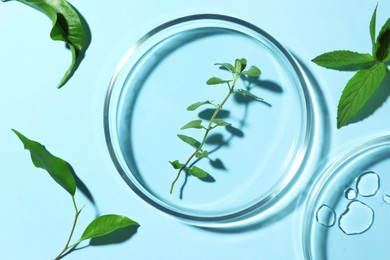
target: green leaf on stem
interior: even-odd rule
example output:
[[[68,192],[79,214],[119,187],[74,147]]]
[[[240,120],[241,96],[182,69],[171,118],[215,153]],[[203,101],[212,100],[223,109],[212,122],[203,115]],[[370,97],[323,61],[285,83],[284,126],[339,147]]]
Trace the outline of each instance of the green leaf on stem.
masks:
[[[75,65],[80,53],[85,48],[85,35],[80,17],[73,7],[65,0],[16,0],[40,11],[49,17],[52,22],[52,28],[50,34],[51,39],[65,42],[69,46],[72,53],[72,61],[70,66],[64,75],[57,87],[60,88],[69,80],[75,69]]]
[[[363,54],[346,50],[340,50],[338,51],[334,51],[322,54],[311,60],[318,65],[326,68],[331,69],[346,71],[352,71],[367,68],[373,65],[375,62],[374,58],[369,54]]]
[[[45,169],[54,180],[61,186],[72,196],[74,196],[76,189],[76,184],[71,167],[67,162],[51,154],[44,146],[37,142],[29,139],[17,131],[12,129],[15,134],[17,135],[24,145],[24,148],[30,151],[32,161],[35,167]]]
[[[197,152],[195,156],[197,157],[195,158],[201,158],[208,157],[208,153],[209,154],[207,150],[202,151],[204,152]]]
[[[389,18],[382,28],[378,35],[375,46],[374,50],[374,54],[378,61],[382,61],[389,60],[390,58],[390,18]]]
[[[370,31],[370,35],[372,43],[373,55],[375,55],[374,50],[375,42],[376,26],[376,16],[377,8],[378,4],[375,8],[375,9],[372,15],[369,27]]]
[[[263,101],[263,99],[246,90],[244,89],[239,89],[235,91],[234,92],[234,93],[244,95],[251,98],[256,100],[259,101]]]
[[[199,102],[194,103],[187,107],[188,112],[189,111],[193,111],[200,107],[200,106],[208,104],[212,104],[212,102],[208,100],[207,101]]]
[[[224,120],[219,118],[214,118],[212,122],[217,126],[229,126],[232,124],[225,121]]]
[[[222,67],[228,70],[233,73],[235,73],[235,69],[233,65],[229,63],[216,63],[213,65],[217,65]]]
[[[260,69],[255,66],[251,66],[248,70],[244,71],[243,74],[248,76],[255,77],[259,77],[261,73]]]
[[[174,169],[181,169],[183,165],[183,164],[180,163],[179,160],[174,160],[176,161],[171,162],[173,161],[169,161],[171,165],[172,165]]]
[[[202,129],[203,128],[202,124],[202,120],[198,119],[200,120],[195,120],[191,121],[180,128],[182,130],[192,128],[198,129]]]
[[[200,168],[196,166],[192,166],[189,170],[189,173],[194,176],[198,178],[206,178],[208,175],[208,173]]]
[[[337,121],[337,127],[340,128],[350,123],[365,104],[372,96],[380,85],[384,79],[386,75],[386,65],[383,63],[378,63],[368,69],[359,71],[350,79],[342,93],[338,106]]]
[[[189,136],[184,135],[180,134],[176,135],[183,141],[187,143],[193,147],[198,148],[200,144],[197,140]]]
[[[80,238],[77,243],[89,239],[97,237],[106,235],[115,231],[119,229],[131,226],[139,226],[139,224],[125,216],[110,214],[106,215],[100,216],[91,222],[87,227]]]
[[[213,77],[211,78],[208,80],[207,80],[206,84],[209,85],[214,85],[227,83],[233,81],[231,80],[224,80],[217,77]]]

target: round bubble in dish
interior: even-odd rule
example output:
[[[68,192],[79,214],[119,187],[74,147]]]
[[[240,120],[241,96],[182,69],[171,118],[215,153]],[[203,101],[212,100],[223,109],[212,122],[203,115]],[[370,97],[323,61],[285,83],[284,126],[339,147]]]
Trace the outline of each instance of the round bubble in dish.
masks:
[[[254,211],[269,209],[296,180],[311,147],[316,125],[311,97],[311,90],[294,58],[273,38],[258,28],[242,20],[220,15],[196,15],[178,19],[162,25],[144,36],[123,58],[113,78],[107,96],[105,110],[105,126],[107,143],[112,157],[122,176],[133,190],[146,201],[156,207],[177,217],[203,225],[230,221]],[[202,119],[206,123],[213,111],[209,106],[190,112],[185,109],[194,102],[212,100],[216,103],[221,102],[226,94],[227,87],[223,85],[207,86],[206,81],[213,76],[230,79],[231,74],[213,64],[220,62],[234,63],[235,58],[247,58],[249,68],[253,64],[262,70],[260,78],[239,79],[237,88],[245,89],[264,99],[264,102],[256,102],[235,94],[224,106],[218,117],[230,122],[233,126],[214,129],[206,141],[205,149],[209,151],[209,156],[197,161],[195,165],[209,172],[209,178],[201,179],[185,174],[180,177],[171,195],[169,191],[177,172],[168,161],[184,161],[193,153],[193,148],[179,139],[176,134],[188,135],[198,140],[202,138],[203,132],[198,129],[179,130],[186,122]]]
[[[390,228],[390,207],[388,198],[390,193],[390,176],[387,172],[390,168],[390,136],[383,136],[370,141],[339,158],[326,169],[312,190],[307,202],[304,220],[303,240],[306,259],[321,260],[330,259],[334,260],[343,259],[390,259],[390,251],[387,245],[387,239]]]

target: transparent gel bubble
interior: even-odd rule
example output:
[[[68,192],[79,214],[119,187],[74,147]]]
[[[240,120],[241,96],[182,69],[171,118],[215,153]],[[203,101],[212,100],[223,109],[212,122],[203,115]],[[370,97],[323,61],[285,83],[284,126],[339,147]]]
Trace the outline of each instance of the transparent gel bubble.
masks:
[[[376,173],[372,172],[367,172],[362,174],[358,177],[356,181],[357,185],[357,190],[360,195],[366,197],[373,196],[378,192],[380,185],[380,179],[378,175]]]
[[[390,204],[390,195],[384,194],[383,196],[383,200],[386,204]]]
[[[336,215],[334,209],[324,204],[317,210],[316,215],[316,220],[322,225],[326,227],[330,227],[334,225],[336,220]]]
[[[361,234],[369,230],[373,224],[374,220],[374,211],[368,206],[362,202],[356,200],[349,203],[344,213],[340,216],[339,223],[339,227],[345,234],[350,235]]]
[[[349,200],[353,200],[356,199],[357,195],[357,193],[354,189],[350,188],[349,188],[344,191],[345,195],[345,198]]]

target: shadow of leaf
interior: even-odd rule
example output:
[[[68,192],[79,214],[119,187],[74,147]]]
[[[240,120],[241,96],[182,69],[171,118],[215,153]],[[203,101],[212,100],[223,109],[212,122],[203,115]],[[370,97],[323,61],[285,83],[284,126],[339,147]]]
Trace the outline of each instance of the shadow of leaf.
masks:
[[[226,142],[224,142],[224,138],[222,134],[218,133],[214,134],[212,134],[207,138],[205,143],[207,144],[218,145],[222,145]]]
[[[205,120],[210,120],[215,110],[216,109],[208,108],[206,109],[205,109],[200,112],[199,111],[198,117]],[[225,119],[223,118],[228,118],[230,114],[230,111],[222,109],[218,112],[218,118]]]
[[[117,244],[122,243],[128,240],[137,233],[139,226],[128,226],[130,227],[123,228],[111,233],[104,236],[93,238],[91,239],[89,244],[92,246],[99,246],[113,244]]]
[[[222,161],[221,160],[217,158],[218,159],[211,160],[210,158],[210,163],[214,168],[222,170],[226,170],[226,168]]]
[[[244,137],[244,135],[243,131],[239,129],[232,126],[226,126],[225,128],[228,132],[234,136],[239,137]]]

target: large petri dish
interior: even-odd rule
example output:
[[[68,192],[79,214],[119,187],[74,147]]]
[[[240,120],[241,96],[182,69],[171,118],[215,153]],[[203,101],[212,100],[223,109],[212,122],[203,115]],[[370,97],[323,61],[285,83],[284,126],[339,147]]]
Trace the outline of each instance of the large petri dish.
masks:
[[[390,228],[390,176],[388,172],[390,168],[390,136],[386,135],[371,140],[342,155],[326,168],[314,186],[307,201],[303,224],[303,242],[305,259],[330,259],[334,260],[343,259],[390,259],[390,251],[387,245],[388,232]]]
[[[257,212],[268,212],[297,179],[309,157],[316,130],[316,122],[313,111],[312,91],[301,69],[290,53],[268,34],[254,25],[236,18],[220,15],[203,14],[180,18],[161,25],[148,33],[129,49],[120,62],[114,74],[107,93],[104,114],[104,122],[106,139],[111,156],[120,174],[133,191],[148,203],[163,211],[195,225],[210,226],[240,221]],[[168,162],[175,160],[185,161],[194,149],[178,139],[177,134],[189,135],[199,140],[204,132],[197,130],[178,130],[188,121],[201,118],[206,121],[210,116],[210,109],[186,111],[187,106],[197,101],[210,100],[221,102],[226,93],[226,86],[206,86],[205,81],[212,76],[228,78],[229,73],[213,65],[217,62],[230,62],[243,57],[248,60],[248,66],[255,65],[263,72],[259,79],[240,80],[239,88],[246,89],[263,98],[265,102],[255,102],[236,94],[225,105],[219,116],[232,123],[232,127],[214,129],[205,145],[210,157],[199,160],[195,165],[209,172],[210,177],[202,180],[187,174],[181,176],[172,194],[168,193],[176,172]]]

